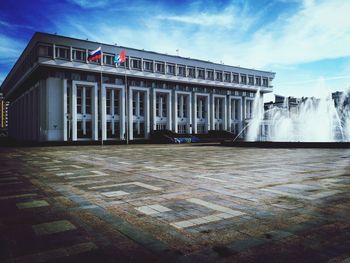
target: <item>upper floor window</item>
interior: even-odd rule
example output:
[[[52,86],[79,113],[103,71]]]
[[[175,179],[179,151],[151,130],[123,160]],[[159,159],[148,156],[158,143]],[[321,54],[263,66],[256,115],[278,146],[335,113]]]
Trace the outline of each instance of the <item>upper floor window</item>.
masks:
[[[263,86],[267,87],[268,85],[268,79],[267,78],[263,78]]]
[[[131,68],[134,69],[141,69],[141,59],[133,58],[131,58]]]
[[[195,68],[191,67],[188,67],[187,70],[188,74],[187,75],[188,77],[195,78]]]
[[[174,75],[175,73],[175,65],[171,64],[167,64],[167,74],[169,74]]]
[[[204,69],[199,69],[197,70],[198,74],[197,72],[198,76],[198,78],[203,79],[205,78],[205,73]]]
[[[160,62],[156,62],[156,72],[160,73],[164,73],[164,63]]]
[[[216,72],[216,80],[218,81],[222,81],[222,72]]]
[[[70,48],[66,47],[64,47],[56,46],[55,51],[55,57],[61,59],[70,59]]]
[[[103,54],[103,63],[107,65],[114,65],[114,55],[108,54]]]
[[[50,45],[41,44],[39,45],[38,54],[39,56],[48,57],[52,57],[53,55],[53,47]]]
[[[254,77],[252,76],[248,76],[248,84],[250,85],[254,85]]]
[[[144,60],[143,63],[143,69],[146,71],[153,71],[153,61]]]
[[[238,74],[233,74],[233,81],[234,83],[238,83],[239,82],[239,78]]]
[[[212,80],[214,80],[214,72],[211,70],[207,70],[207,79]]]
[[[78,49],[74,49],[72,50],[73,60],[76,61],[84,61],[85,63],[86,59],[86,50]]]
[[[231,73],[225,72],[224,75],[225,76],[224,81],[227,82],[231,82]]]
[[[178,65],[178,75],[181,76],[186,76],[186,70],[185,66],[181,65]]]
[[[261,77],[256,77],[256,79],[255,84],[259,86],[261,86]]]
[[[242,84],[246,84],[247,83],[247,79],[246,75],[241,75],[241,82]]]

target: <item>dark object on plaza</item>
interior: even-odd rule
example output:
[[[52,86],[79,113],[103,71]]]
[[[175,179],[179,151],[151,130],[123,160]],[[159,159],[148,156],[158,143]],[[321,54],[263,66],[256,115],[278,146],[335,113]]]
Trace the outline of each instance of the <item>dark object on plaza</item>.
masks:
[[[236,136],[234,133],[222,130],[221,131],[213,130],[209,130],[208,133],[204,134],[196,134],[195,136],[199,138],[201,142],[220,142],[226,140],[233,140]]]
[[[169,130],[156,130],[151,132],[151,134],[150,138],[153,143],[184,143],[199,142],[198,138],[189,134],[180,134],[173,132]]]
[[[282,142],[260,141],[256,141],[252,142],[248,141],[238,141],[226,140],[221,143],[221,145],[225,146],[238,147],[247,147],[268,148],[350,148],[350,142]]]

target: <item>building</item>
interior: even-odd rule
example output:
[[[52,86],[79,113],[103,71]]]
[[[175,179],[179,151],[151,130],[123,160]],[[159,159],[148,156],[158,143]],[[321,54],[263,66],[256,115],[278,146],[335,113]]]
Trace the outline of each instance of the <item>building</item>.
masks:
[[[9,102],[4,99],[3,93],[0,93],[0,129],[7,129],[8,125],[8,112]]]
[[[272,92],[272,81],[276,73],[225,65],[194,59],[99,43],[90,41],[43,33],[35,33],[25,49],[4,81],[1,87],[10,103],[9,112],[9,135],[19,140],[53,141],[101,140],[118,140],[148,138],[152,130],[168,129],[178,133],[205,133],[209,130],[227,130],[236,133],[240,130],[245,120],[251,117],[255,93],[260,90],[261,96],[267,92]],[[87,61],[88,52],[94,50],[100,46],[104,57],[96,62]],[[119,53],[126,49],[126,62],[117,67],[114,63],[114,55]]]

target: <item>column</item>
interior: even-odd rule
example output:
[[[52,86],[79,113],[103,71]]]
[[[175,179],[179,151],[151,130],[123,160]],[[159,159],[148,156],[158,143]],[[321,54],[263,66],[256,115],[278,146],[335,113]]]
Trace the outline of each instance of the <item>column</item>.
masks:
[[[92,93],[92,111],[93,115],[92,116],[92,139],[94,140],[98,140],[98,88],[97,84],[95,84]]]
[[[186,111],[187,109],[188,122],[187,129],[189,134],[192,134],[192,120],[191,103],[191,95],[190,93],[187,97],[187,107]]]
[[[100,104],[101,104],[100,108],[101,112],[101,132],[102,140],[107,140],[107,136],[106,121],[106,116],[107,112],[106,105],[106,85],[104,84],[102,84],[101,93]]]
[[[145,138],[147,138],[149,137],[150,129],[150,102],[149,97],[149,93],[148,89],[145,93],[145,101],[146,105],[145,110],[145,132],[146,130]]]
[[[173,130],[171,129],[172,119],[172,106],[171,108],[172,104],[171,97],[171,92],[167,93],[167,111],[168,115],[167,113],[168,122],[167,126],[169,127],[166,127],[170,130]]]
[[[115,116],[114,107],[115,101],[114,103],[115,98],[115,94],[116,90],[115,89],[111,89],[110,96],[111,96],[110,99],[110,106],[111,122],[111,129],[112,135],[115,135]],[[106,92],[105,95],[106,97]],[[120,104],[120,99],[119,102]],[[108,112],[107,114],[109,114]],[[120,123],[119,124],[120,126]],[[107,139],[107,136],[106,137]]]
[[[225,98],[227,97],[223,98],[223,103],[222,107],[223,107],[222,111],[223,115],[223,129],[226,130],[227,130],[227,98]]]
[[[77,91],[77,87],[73,80],[71,91],[71,107],[72,125],[72,139],[73,141],[77,141],[77,96],[76,98]]]
[[[120,91],[119,97],[120,99],[120,119],[120,139],[122,140],[127,138],[124,138],[125,132],[125,119],[126,121],[125,114],[125,87],[123,87]]]
[[[68,114],[67,113],[67,79],[63,79],[63,86],[62,84],[63,92],[63,126],[62,124],[63,130],[63,140],[66,141],[68,140],[67,127]]]
[[[227,115],[227,119],[228,131],[231,131],[232,117],[232,101],[235,102],[230,98],[232,97],[228,96],[228,102]]]
[[[214,122],[215,118],[215,99],[214,94],[211,94],[211,102],[212,100],[211,106],[210,123],[212,125],[208,125],[208,127],[209,127],[213,130],[215,130],[215,120]]]
[[[177,115],[177,103],[178,93],[175,91],[173,91],[173,119],[174,120],[173,123],[173,130],[176,134],[178,131],[177,124],[178,120]]]
[[[212,122],[210,116],[210,96],[208,93],[208,96],[206,98],[206,103],[207,119],[208,123],[207,126],[207,130],[206,130],[208,133],[208,129],[209,130],[211,126],[210,126]]]
[[[153,106],[152,109],[153,107],[152,113],[153,125],[153,129],[155,132],[156,128],[156,104],[157,106],[156,101],[157,97],[156,95],[156,91],[157,90],[153,89],[152,98],[152,102]]]
[[[132,103],[133,101],[133,89],[130,88],[129,97],[129,106],[127,110],[128,110],[128,121],[129,135],[129,139],[132,140],[133,140],[133,107]]]
[[[194,92],[193,97],[193,105],[192,109],[193,109],[192,115],[193,120],[192,129],[195,134],[197,133],[197,96]]]

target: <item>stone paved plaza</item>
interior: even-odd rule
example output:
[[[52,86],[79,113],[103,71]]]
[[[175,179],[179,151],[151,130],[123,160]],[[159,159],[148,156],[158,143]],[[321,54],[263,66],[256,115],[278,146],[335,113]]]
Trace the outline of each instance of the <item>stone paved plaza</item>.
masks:
[[[114,145],[110,146],[92,146],[0,148],[0,262],[345,262],[350,262],[350,149],[273,149],[239,148],[204,145]]]

